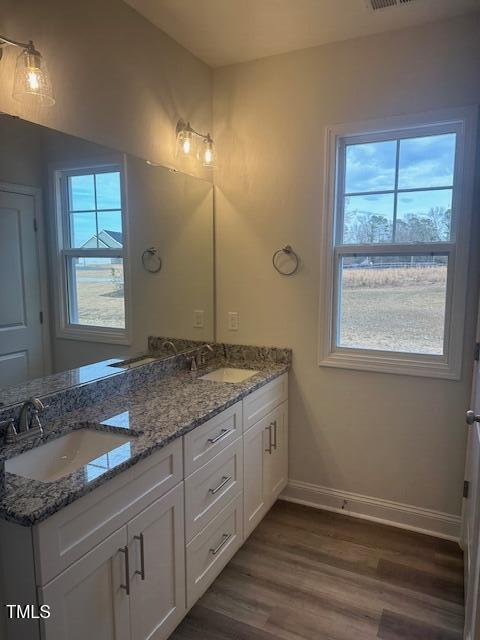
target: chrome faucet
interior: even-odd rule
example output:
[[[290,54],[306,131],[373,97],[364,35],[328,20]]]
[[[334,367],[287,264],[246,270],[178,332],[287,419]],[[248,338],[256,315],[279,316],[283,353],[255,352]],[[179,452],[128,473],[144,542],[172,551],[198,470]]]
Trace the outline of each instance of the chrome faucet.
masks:
[[[45,410],[45,407],[41,400],[31,397],[22,406],[19,416],[17,428],[17,432],[20,434],[32,431],[38,431],[43,434],[43,429],[38,415]]]
[[[197,349],[197,354],[193,355],[187,357],[187,362],[190,366],[190,372],[196,372],[207,365],[206,356],[206,350],[214,354],[214,349],[211,344],[206,343]]]
[[[204,367],[206,364],[206,351],[208,351],[212,353],[214,353],[214,349],[211,344],[206,343],[199,348],[199,352],[197,358],[197,363],[199,368]]]
[[[178,354],[178,350],[176,346],[172,341],[168,340],[165,340],[161,345],[161,349],[165,349],[166,347],[170,347],[175,355]]]
[[[40,420],[40,414],[44,412],[46,408],[41,400],[32,397],[25,401],[21,408],[17,423],[16,424],[13,418],[7,420],[0,424],[1,430],[4,431],[5,439],[5,444],[13,444],[19,441],[27,439],[31,437],[43,435],[43,427]]]

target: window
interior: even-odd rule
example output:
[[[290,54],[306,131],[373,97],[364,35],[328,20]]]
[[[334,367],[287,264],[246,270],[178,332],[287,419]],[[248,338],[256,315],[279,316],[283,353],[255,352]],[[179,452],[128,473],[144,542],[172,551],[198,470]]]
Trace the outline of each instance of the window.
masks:
[[[462,351],[469,218],[466,201],[462,197],[462,171],[466,120],[437,123],[433,122],[357,133],[345,129],[330,133],[332,186],[327,211],[326,281],[324,285],[325,332],[321,335],[320,361],[322,365],[453,378],[459,377]]]
[[[89,340],[99,340],[107,342],[126,342],[127,330],[124,261],[125,257],[124,240],[123,176],[121,165],[108,165],[57,172],[58,245],[59,269],[61,276],[59,335]]]

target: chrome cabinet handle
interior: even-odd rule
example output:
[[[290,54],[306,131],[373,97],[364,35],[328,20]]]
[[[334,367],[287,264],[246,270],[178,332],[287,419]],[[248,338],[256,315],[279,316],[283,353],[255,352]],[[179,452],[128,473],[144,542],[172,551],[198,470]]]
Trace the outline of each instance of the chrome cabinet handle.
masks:
[[[214,438],[210,438],[206,441],[210,443],[210,444],[214,444],[220,440],[227,434],[231,432],[233,430],[226,429],[222,429],[219,434],[215,437]]]
[[[210,549],[210,553],[213,555],[217,555],[220,551],[225,545],[232,536],[232,534],[223,534],[222,539],[222,540],[216,548]]]
[[[277,449],[277,420],[274,420],[272,424],[274,432],[274,438],[273,447],[276,451]]]
[[[145,565],[144,542],[144,537],[143,533],[139,533],[141,534],[134,536],[134,539],[139,541],[140,543],[140,562],[141,566],[140,571],[136,570],[135,573],[141,576],[141,580],[144,581],[145,579]]]
[[[211,487],[209,490],[209,494],[210,492],[213,496],[214,495],[224,487],[232,478],[232,476],[223,476],[221,481],[219,485],[216,487],[212,489]]]
[[[119,552],[123,553],[125,558],[125,584],[121,584],[120,587],[126,591],[127,596],[131,595],[130,594],[130,573],[129,554],[129,550],[128,545],[119,549]]]
[[[272,424],[271,422],[269,426],[264,429],[267,430],[269,434],[269,443],[268,448],[265,449],[265,452],[267,452],[270,454],[272,454]]]

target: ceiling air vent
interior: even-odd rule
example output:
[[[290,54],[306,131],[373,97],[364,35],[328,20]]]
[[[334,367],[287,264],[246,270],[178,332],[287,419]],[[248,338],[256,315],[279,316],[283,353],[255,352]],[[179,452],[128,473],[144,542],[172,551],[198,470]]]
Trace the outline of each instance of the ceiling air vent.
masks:
[[[368,9],[372,11],[377,11],[397,7],[408,4],[414,3],[417,0],[366,0],[366,4]]]

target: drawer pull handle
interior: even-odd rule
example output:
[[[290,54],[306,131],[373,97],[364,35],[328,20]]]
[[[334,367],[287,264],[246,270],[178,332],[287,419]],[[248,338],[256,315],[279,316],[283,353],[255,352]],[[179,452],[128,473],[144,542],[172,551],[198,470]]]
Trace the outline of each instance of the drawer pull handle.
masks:
[[[222,429],[218,435],[216,437],[207,439],[209,440],[206,441],[211,444],[215,444],[216,443],[226,436],[226,435],[232,431],[233,430],[226,429]]]
[[[127,596],[131,595],[130,594],[130,575],[129,554],[129,550],[128,545],[119,549],[119,553],[120,552],[124,554],[125,562],[125,584],[121,584],[120,587],[126,591]]]
[[[268,427],[267,427],[264,429],[268,431],[269,439],[268,449],[267,447],[264,452],[268,452],[271,456],[272,452],[272,427],[273,423],[270,423]]]
[[[222,540],[216,548],[211,548],[209,552],[213,555],[217,555],[226,544],[231,538],[233,534],[223,534],[222,539]]]
[[[212,489],[211,487],[208,492],[214,495],[220,491],[232,478],[232,476],[223,476],[219,485],[216,487]]]
[[[277,420],[274,420],[272,423],[274,435],[273,447],[276,451],[277,449]]]
[[[141,566],[140,571],[136,570],[135,573],[141,576],[141,580],[144,581],[145,579],[145,565],[144,542],[144,537],[143,533],[139,533],[141,534],[134,536],[134,539],[139,541],[140,543],[140,562]]]

